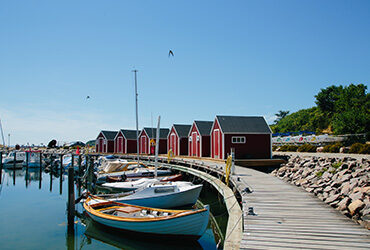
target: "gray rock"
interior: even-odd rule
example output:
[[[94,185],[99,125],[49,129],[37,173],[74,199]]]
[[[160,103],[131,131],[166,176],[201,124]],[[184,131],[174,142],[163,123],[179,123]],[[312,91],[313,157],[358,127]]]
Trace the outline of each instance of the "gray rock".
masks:
[[[326,186],[328,187],[324,188],[323,192],[328,192],[329,193],[332,189],[332,187],[330,186]]]
[[[348,209],[350,213],[352,216],[359,211],[365,206],[365,203],[360,200],[356,200],[349,204]]]
[[[351,200],[348,197],[344,197],[338,204],[338,208],[336,208],[340,211],[343,211],[347,209],[347,207]]]
[[[350,184],[349,182],[345,182],[341,185],[341,189],[340,193],[343,195],[348,195],[350,190]]]
[[[357,193],[353,193],[349,195],[349,198],[352,200],[363,200],[364,197],[364,193],[360,192],[355,192]]]
[[[324,201],[327,203],[331,203],[339,199],[340,195],[341,194],[336,194],[334,195],[333,195],[329,197]]]

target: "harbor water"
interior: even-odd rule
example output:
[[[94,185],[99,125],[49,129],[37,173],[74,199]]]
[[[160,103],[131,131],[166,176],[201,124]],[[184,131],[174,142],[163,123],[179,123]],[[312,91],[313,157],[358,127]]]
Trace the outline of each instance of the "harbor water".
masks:
[[[227,219],[222,208],[222,201],[219,206],[217,195],[204,189],[200,197],[204,204],[212,203],[211,212],[217,212],[216,216],[212,217],[205,233],[199,240],[170,240],[165,238],[143,237],[139,234],[129,234],[125,232],[112,230],[93,222],[83,212],[82,204],[77,204],[75,222],[73,226],[67,227],[67,193],[68,177],[64,174],[60,175],[60,171],[44,172],[37,168],[23,168],[18,170],[8,169],[2,169],[1,173],[0,196],[0,237],[1,249],[115,249],[119,248],[126,249],[216,249],[221,237],[220,232],[224,231]],[[77,198],[82,189],[75,185]],[[215,225],[216,220],[221,226]]]

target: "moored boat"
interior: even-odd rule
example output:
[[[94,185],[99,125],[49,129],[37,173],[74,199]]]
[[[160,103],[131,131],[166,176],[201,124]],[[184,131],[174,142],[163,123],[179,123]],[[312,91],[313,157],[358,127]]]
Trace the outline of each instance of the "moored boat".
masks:
[[[5,168],[12,168],[14,163],[14,159],[16,164],[19,163],[23,163],[23,162],[25,159],[25,152],[20,151],[16,151],[14,152],[10,152],[4,159],[3,157],[2,163],[3,163]],[[23,165],[19,166],[17,164],[16,168],[21,168],[22,166]],[[14,157],[15,155],[15,159]]]
[[[133,191],[137,189],[148,185],[153,183],[160,182],[178,181],[182,179],[182,175],[178,173],[178,175],[167,176],[163,177],[151,178],[138,178],[140,179],[134,178],[126,178],[126,181],[118,181],[118,179],[124,179],[121,177],[108,177],[107,179],[107,183],[102,184],[102,187],[110,189],[113,191],[118,190],[116,191],[124,192]]]
[[[203,185],[201,184],[196,185],[190,182],[159,182],[150,184],[137,190],[130,193],[124,194],[109,194],[94,196],[96,198],[106,199],[106,200],[124,203],[150,207],[163,208],[170,208],[186,206],[191,206],[195,204],[200,194]]]
[[[161,209],[138,206],[102,200],[96,201],[94,196],[89,196],[82,205],[90,217],[95,221],[104,225],[117,229],[149,234],[155,234],[165,236],[190,237],[198,238],[202,236],[205,231],[208,224],[209,216],[209,207],[206,205],[204,209],[186,210],[177,210]]]

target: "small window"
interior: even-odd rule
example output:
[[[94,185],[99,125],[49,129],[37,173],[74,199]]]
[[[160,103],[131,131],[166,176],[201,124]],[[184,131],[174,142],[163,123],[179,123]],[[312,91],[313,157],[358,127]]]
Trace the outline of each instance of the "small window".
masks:
[[[200,139],[199,135],[197,135],[196,140],[199,141]]]
[[[232,143],[235,143],[242,144],[246,143],[246,137],[241,137],[236,136],[232,137]]]
[[[189,141],[191,142],[192,141],[192,137],[189,137]]]

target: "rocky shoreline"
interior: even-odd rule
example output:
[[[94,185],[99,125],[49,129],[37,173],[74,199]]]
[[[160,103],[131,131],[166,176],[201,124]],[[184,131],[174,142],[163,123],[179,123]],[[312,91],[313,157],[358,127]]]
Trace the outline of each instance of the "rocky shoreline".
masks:
[[[287,182],[300,187],[314,194],[321,200],[328,204],[339,211],[343,214],[370,230],[370,162],[367,158],[359,159],[348,157],[337,158],[333,157],[309,157],[295,156],[290,158],[288,162],[279,168],[270,173]]]

